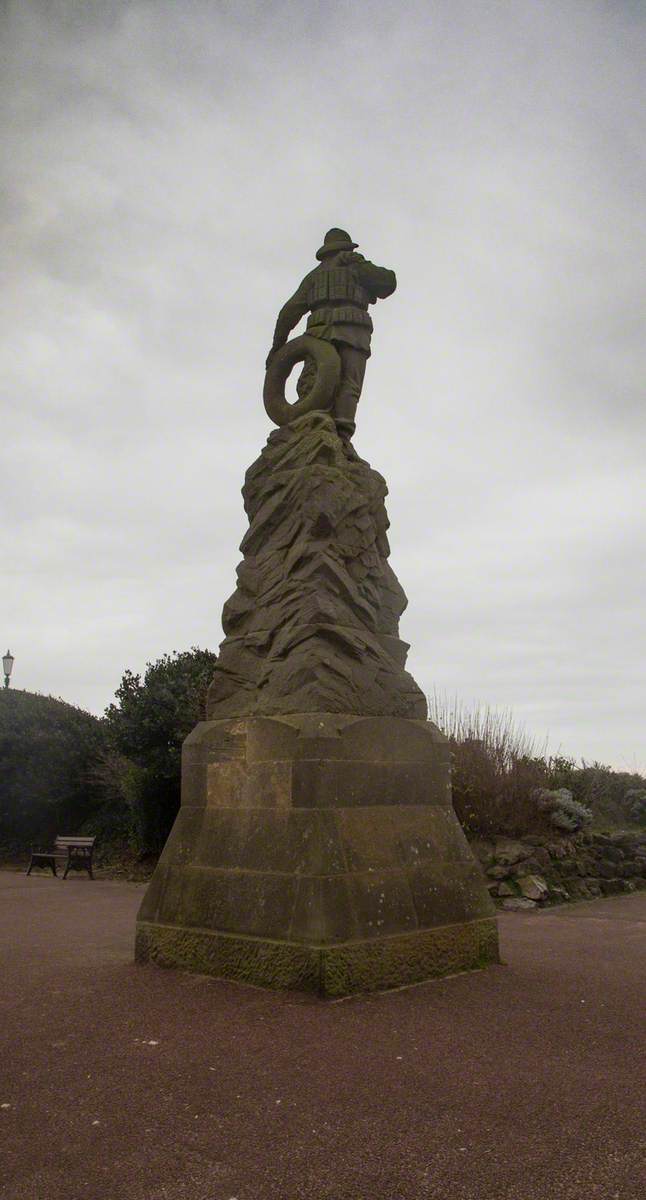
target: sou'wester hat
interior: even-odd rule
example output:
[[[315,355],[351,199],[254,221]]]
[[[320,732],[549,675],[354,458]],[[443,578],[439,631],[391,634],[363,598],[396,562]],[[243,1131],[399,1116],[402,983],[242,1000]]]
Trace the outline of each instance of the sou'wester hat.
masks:
[[[358,243],[353,242],[349,234],[344,230],[337,228],[332,228],[325,234],[323,246],[316,253],[316,258],[321,261],[325,256],[345,250],[352,250],[357,248]]]

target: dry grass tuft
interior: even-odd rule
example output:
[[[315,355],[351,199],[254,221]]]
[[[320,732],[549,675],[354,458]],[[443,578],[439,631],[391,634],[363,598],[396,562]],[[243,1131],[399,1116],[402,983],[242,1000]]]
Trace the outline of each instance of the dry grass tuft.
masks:
[[[429,718],[449,739],[453,755],[452,785],[455,810],[466,832],[471,836],[490,837],[503,835],[520,836],[526,832],[545,832],[545,819],[530,796],[535,788],[549,786],[549,767],[546,759],[547,741],[539,743],[516,721],[509,710],[498,710],[478,704],[467,705],[458,698],[435,692],[429,699]]]

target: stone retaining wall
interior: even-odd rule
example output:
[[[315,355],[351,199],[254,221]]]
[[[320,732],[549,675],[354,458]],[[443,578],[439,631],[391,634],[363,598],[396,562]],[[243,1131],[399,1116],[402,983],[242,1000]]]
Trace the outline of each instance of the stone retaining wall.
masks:
[[[488,890],[496,903],[506,909],[530,909],[545,905],[634,891],[638,888],[646,888],[646,831],[642,832],[594,833],[580,833],[567,838],[532,835],[516,840],[499,838],[495,842],[471,841],[471,848],[481,862],[488,881]]]

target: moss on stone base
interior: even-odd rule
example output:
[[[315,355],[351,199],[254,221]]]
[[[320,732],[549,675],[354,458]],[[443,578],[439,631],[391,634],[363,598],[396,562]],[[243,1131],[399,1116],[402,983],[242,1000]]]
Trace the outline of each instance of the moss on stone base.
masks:
[[[420,982],[448,974],[477,969],[499,962],[497,926],[495,919],[488,918],[463,924],[453,924],[406,934],[324,948],[321,952],[321,967],[320,994],[331,997],[376,990],[382,990]]]
[[[376,991],[420,982],[451,973],[482,968],[499,960],[496,921],[486,919],[365,941],[323,946],[312,946],[211,932],[207,930],[142,922],[138,923],[135,953],[137,960],[235,980],[257,986],[315,992],[326,997],[338,997],[358,992]]]
[[[135,946],[135,958],[141,962],[151,961],[160,966],[180,968],[187,971],[227,978],[257,986],[279,989],[293,989],[318,992],[320,968],[318,948],[250,937],[216,933],[202,929],[138,922]]]

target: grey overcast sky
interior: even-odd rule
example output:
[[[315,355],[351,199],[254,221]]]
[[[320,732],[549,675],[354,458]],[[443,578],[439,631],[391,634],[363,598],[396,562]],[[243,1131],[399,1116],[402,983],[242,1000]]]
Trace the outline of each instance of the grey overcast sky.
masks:
[[[375,333],[354,445],[389,481],[392,563],[410,599],[400,629],[411,645],[409,664],[420,685],[508,709],[552,749],[627,769],[646,769],[644,456],[646,424],[643,389],[644,6],[637,0],[498,0],[220,2],[216,0],[6,0],[1,4],[2,244],[2,639],[15,655],[14,686],[54,694],[100,714],[125,670],[190,645],[218,648],[222,604],[233,589],[245,521],[239,487],[271,429],[261,401],[264,363],[278,309],[305,274],[328,226],[347,227],[367,257],[398,272],[398,291],[374,310]]]

